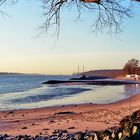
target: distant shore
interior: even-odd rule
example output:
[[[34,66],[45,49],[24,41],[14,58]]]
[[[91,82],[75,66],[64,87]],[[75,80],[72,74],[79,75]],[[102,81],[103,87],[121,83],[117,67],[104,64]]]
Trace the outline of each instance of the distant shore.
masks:
[[[99,104],[92,104],[72,105],[66,106],[52,107],[48,107],[36,109],[23,110],[3,111],[0,112],[0,128],[1,134],[5,134],[6,133],[12,135],[24,135],[26,134],[35,136],[41,133],[43,135],[47,135],[51,134],[54,130],[59,129],[65,129],[69,132],[73,132],[89,130],[101,130],[114,126],[119,126],[119,122],[124,116],[128,115],[137,110],[140,109],[140,94],[137,94],[128,99],[123,100],[115,103],[98,105]]]

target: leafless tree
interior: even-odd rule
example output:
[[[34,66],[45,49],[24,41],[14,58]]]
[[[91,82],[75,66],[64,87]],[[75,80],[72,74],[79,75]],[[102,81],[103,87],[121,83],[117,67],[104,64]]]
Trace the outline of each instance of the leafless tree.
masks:
[[[7,5],[12,5],[18,2],[18,0],[0,0],[0,13],[2,16],[6,16],[4,15],[8,16],[8,14],[2,10],[1,11],[2,6]]]
[[[81,10],[85,9],[84,8],[90,11],[90,13],[96,17],[96,19],[95,21],[91,21],[91,23],[96,31],[103,31],[104,29],[112,33],[117,33],[121,31],[121,26],[126,16],[127,17],[131,17],[132,13],[132,0],[41,0],[43,4],[44,13],[45,17],[45,21],[43,25],[43,26],[47,32],[51,27],[55,27],[57,33],[59,34],[60,25],[60,21],[62,8],[66,8],[71,5],[76,7],[79,13],[77,14],[79,15],[81,14]],[[5,4],[10,1],[12,3],[17,3],[18,0],[0,0],[0,6],[4,5]],[[136,1],[140,2],[140,0],[135,0],[136,3]]]
[[[5,5],[10,4],[14,4],[18,2],[18,0],[0,0],[0,7],[5,4]]]
[[[46,31],[52,26],[55,26],[57,31],[57,33],[59,33],[60,25],[61,10],[63,7],[67,7],[71,5],[76,6],[79,12],[79,16],[81,14],[81,10],[85,8],[90,11],[91,14],[97,17],[95,21],[91,21],[94,29],[94,31],[103,31],[104,29],[112,33],[117,33],[121,31],[121,26],[126,16],[127,17],[131,17],[132,13],[132,1],[126,0],[42,0],[43,2],[45,13],[46,20],[44,24]]]

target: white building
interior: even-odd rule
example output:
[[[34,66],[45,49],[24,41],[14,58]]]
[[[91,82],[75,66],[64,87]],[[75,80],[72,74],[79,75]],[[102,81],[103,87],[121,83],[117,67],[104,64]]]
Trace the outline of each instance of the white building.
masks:
[[[126,76],[126,77],[130,79],[139,80],[140,79],[140,75],[134,74],[130,74]]]

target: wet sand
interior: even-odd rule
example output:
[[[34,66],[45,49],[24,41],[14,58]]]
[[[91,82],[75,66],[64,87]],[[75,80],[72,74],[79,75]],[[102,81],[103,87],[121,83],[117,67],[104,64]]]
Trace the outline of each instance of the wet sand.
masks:
[[[24,110],[2,111],[0,113],[0,133],[3,134],[8,133],[6,134],[13,135],[24,135],[26,134],[34,136],[39,134],[46,135],[52,134],[53,131],[57,129],[61,129],[66,130],[69,132],[73,132],[89,130],[102,130],[111,127],[115,126],[119,126],[119,122],[124,116],[128,115],[137,110],[140,109],[140,94],[137,94],[128,99],[123,100],[115,103],[109,104],[97,105],[99,104],[91,104],[73,105],[67,106],[49,107],[36,109]]]

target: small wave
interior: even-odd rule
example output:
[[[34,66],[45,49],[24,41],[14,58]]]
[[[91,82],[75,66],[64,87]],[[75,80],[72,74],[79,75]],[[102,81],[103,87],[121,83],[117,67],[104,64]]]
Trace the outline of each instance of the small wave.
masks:
[[[29,103],[33,102],[32,103],[34,102],[45,101],[53,99],[61,99],[65,97],[71,96],[75,94],[80,93],[91,89],[74,88],[57,88],[49,90],[49,93],[47,90],[42,93],[41,91],[40,94],[36,95],[30,95],[24,98],[23,97],[21,98],[11,100],[12,103],[27,103],[31,102]]]

